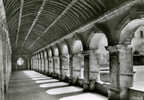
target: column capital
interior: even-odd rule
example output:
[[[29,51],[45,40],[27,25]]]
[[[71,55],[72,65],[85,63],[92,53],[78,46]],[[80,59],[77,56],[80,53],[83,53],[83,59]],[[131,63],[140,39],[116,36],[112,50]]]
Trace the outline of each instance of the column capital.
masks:
[[[92,53],[96,54],[97,50],[98,49],[89,49],[91,50],[86,50],[81,53],[85,56],[88,55],[90,55]]]
[[[66,54],[68,55],[61,55],[58,57],[62,58],[66,58],[70,55]]]
[[[107,46],[106,49],[107,50],[111,53],[115,53],[118,52],[123,49],[132,49],[132,46],[131,45],[127,45],[119,44],[117,45],[111,46]]]
[[[113,45],[115,46],[107,46],[106,49],[107,50],[111,53],[115,53],[119,52],[119,50],[118,45]]]

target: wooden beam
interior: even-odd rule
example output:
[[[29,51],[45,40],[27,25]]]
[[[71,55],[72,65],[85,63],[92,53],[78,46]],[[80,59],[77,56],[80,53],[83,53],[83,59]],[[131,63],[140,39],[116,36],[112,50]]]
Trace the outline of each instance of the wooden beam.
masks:
[[[32,23],[31,27],[30,27],[26,36],[22,45],[22,47],[23,47],[25,43],[32,31],[38,20],[40,15],[41,15],[42,12],[46,3],[46,0],[43,0],[43,2],[41,6],[38,11],[36,16]]]
[[[15,41],[16,44],[16,48],[17,46],[17,45],[19,37],[20,26],[21,26],[22,15],[24,3],[24,0],[21,0],[20,10],[19,17],[18,25],[16,37],[16,43]]]
[[[73,1],[69,4],[68,5],[65,9],[66,10],[62,11],[62,13],[50,24],[38,38],[36,38],[36,40],[27,48],[29,48],[33,47],[36,42],[43,36],[47,33],[49,29],[57,23],[68,11],[78,0],[71,0]]]

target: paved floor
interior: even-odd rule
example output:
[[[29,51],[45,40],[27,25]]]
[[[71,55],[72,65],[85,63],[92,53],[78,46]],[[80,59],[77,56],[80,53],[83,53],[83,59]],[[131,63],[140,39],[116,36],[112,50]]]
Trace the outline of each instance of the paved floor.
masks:
[[[70,84],[63,82],[58,81],[60,80],[53,79],[51,78],[33,71],[18,71],[13,73],[10,81],[9,90],[7,98],[7,100],[108,100],[107,97],[103,96],[99,94],[87,92],[83,92],[83,89],[79,87],[73,86],[68,85]]]

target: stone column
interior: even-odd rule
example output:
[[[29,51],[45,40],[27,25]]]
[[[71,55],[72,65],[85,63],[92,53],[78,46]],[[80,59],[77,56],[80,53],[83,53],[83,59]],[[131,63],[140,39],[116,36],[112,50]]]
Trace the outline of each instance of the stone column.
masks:
[[[49,63],[48,61],[49,65],[49,74],[52,75],[53,69],[53,58],[51,57],[49,57]]]
[[[45,56],[43,51],[43,72],[45,75],[45,69],[46,71],[45,66],[46,66],[45,63]]]
[[[40,56],[40,63],[41,61],[40,66],[40,71],[42,74],[43,70],[43,56],[41,51]]]
[[[59,79],[62,80],[63,80],[63,57],[64,56],[60,55],[60,74]]]
[[[108,47],[108,49],[110,52],[110,74],[111,86],[109,92],[109,100],[128,100],[128,88],[132,86],[133,80],[133,61],[132,48],[130,46],[126,45],[118,45],[116,46],[112,46]]]
[[[47,75],[49,75],[49,59],[48,54],[46,60],[47,58]]]
[[[39,73],[41,69],[41,63],[40,54],[38,54],[38,65],[39,63],[38,68]]]
[[[69,82],[72,83],[73,73],[73,56],[72,53],[69,57],[69,62],[70,74],[70,78]]]
[[[134,76],[133,67],[133,58],[132,47],[131,47],[127,45],[118,45],[119,51],[120,68],[120,100],[128,100],[128,88],[132,86],[133,80],[133,74]]]
[[[34,60],[33,56],[31,59],[31,69],[32,71],[34,64],[33,66]]]
[[[89,50],[89,60],[90,58],[89,63],[89,88],[90,90],[94,90],[96,86],[95,87],[97,81],[98,83],[100,80],[100,72],[99,74],[100,70],[100,66],[98,62],[98,58],[97,60],[98,56],[97,49],[91,49],[93,50]]]
[[[70,73],[69,72],[69,56],[67,55],[61,55],[60,60],[61,66],[61,70],[62,80],[68,79],[66,78],[68,78]],[[67,81],[68,80],[66,80],[66,81]]]
[[[45,50],[44,55],[44,70],[45,68],[44,73],[47,74],[48,70],[48,63],[47,56],[47,52]]]
[[[117,46],[109,46],[108,49],[109,53],[110,57],[109,55],[110,59],[110,81],[111,83],[108,93],[109,100],[120,100],[120,94],[119,96],[120,90],[119,84],[120,86],[119,73],[120,68],[119,61],[120,61],[119,58],[119,52]]]
[[[53,69],[52,76],[55,76],[55,57],[54,56],[52,57],[53,63]]]
[[[36,53],[36,71],[38,71],[38,57]]]
[[[53,59],[54,64],[53,62],[53,64],[54,68],[53,66],[54,70],[54,76],[57,77],[58,77],[58,76],[60,73],[60,69],[59,56],[54,56]]]
[[[84,51],[85,52],[82,52],[83,57],[84,55],[84,80],[83,87],[85,90],[89,89],[89,66],[90,68],[89,63],[90,63],[89,60],[90,58],[89,51]]]
[[[44,73],[44,59],[43,50],[41,53],[41,72]]]

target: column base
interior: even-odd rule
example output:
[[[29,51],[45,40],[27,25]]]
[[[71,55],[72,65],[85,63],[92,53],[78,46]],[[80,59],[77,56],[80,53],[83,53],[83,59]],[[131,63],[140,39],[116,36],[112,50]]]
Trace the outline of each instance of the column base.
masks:
[[[119,89],[110,88],[108,91],[108,100],[120,100],[120,93]]]

